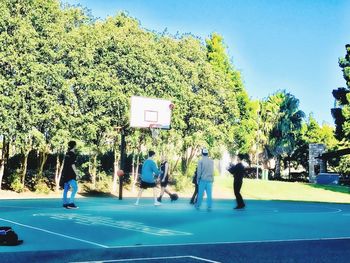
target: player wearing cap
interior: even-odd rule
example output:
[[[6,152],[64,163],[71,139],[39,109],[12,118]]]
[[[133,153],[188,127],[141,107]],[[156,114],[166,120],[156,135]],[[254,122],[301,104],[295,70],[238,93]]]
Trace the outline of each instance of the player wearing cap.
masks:
[[[196,209],[199,209],[201,205],[203,198],[204,191],[206,192],[207,198],[207,210],[210,211],[212,207],[212,187],[214,179],[213,175],[214,167],[214,161],[210,158],[208,156],[208,151],[205,147],[203,150],[202,148],[202,158],[198,161],[197,170],[198,195],[197,201],[195,207],[196,205]]]

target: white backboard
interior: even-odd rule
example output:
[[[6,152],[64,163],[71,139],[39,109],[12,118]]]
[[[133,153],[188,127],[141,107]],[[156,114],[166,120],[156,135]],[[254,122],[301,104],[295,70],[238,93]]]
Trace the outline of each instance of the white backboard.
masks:
[[[148,128],[153,125],[159,125],[161,129],[170,129],[172,105],[172,101],[163,99],[155,98],[151,98],[136,96],[132,96],[131,99],[130,124],[131,127]]]

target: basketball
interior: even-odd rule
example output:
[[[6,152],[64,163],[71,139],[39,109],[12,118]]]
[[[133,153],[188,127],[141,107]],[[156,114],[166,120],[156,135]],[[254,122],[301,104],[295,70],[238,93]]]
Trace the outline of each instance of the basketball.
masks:
[[[124,175],[124,171],[122,170],[118,170],[117,173],[118,176],[120,177]]]

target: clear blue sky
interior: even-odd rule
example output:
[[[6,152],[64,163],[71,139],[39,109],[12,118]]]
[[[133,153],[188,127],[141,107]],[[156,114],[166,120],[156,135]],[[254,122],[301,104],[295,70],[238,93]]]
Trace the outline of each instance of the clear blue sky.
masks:
[[[345,86],[345,81],[338,63],[338,57],[345,57],[345,44],[350,43],[350,0],[345,0],[61,0],[73,4],[79,4],[90,9],[93,16],[103,19],[116,14],[121,11],[127,11],[129,15],[138,19],[144,28],[161,32],[167,29],[169,33],[191,33],[204,39],[214,32],[222,35],[235,68],[241,71],[245,86],[251,99],[262,99],[278,90],[285,89],[300,100],[300,107],[307,115],[311,112],[320,124],[324,122],[333,125],[333,120],[330,111],[334,103],[331,91],[338,87]]]

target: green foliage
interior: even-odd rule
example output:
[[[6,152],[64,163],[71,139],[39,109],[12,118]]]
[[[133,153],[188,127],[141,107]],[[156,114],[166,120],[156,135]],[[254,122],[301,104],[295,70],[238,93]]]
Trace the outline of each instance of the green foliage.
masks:
[[[350,46],[348,43],[345,47],[346,49],[346,53],[345,57],[339,59],[339,65],[342,70],[344,78],[346,82],[346,88],[341,88],[337,90],[333,91],[333,96],[334,94],[336,100],[338,100],[338,104],[342,105],[342,107],[332,109],[332,115],[335,120],[336,128],[336,135],[340,141],[341,140],[349,141],[350,137],[350,102],[349,98],[350,94],[349,95],[350,89]]]
[[[265,148],[264,155],[264,163],[266,163],[269,158],[274,157],[276,161],[276,174],[278,178],[280,175],[280,166],[282,158],[287,158],[286,161],[290,162],[292,156],[298,147],[301,134],[302,125],[305,114],[299,108],[299,100],[289,93],[285,91],[279,91],[268,97],[267,100],[262,102],[260,115],[261,117],[261,127],[258,128],[262,131],[261,140]]]
[[[235,70],[227,55],[226,48],[223,42],[223,38],[219,35],[215,33],[210,37],[212,38],[206,40],[207,56],[209,62],[220,77],[221,83],[220,88],[216,92],[216,101],[218,101],[221,106],[221,110],[219,114],[220,118],[217,123],[218,130],[226,130],[224,137],[218,133],[218,136],[214,139],[216,143],[220,142],[224,142],[231,153],[241,152],[246,153],[250,150],[254,141],[256,126],[255,120],[257,119],[253,104],[250,100],[247,93],[244,88],[239,71]]]
[[[35,184],[35,192],[39,194],[49,194],[51,190],[48,185],[48,183],[49,183],[47,178],[41,178],[37,180]]]
[[[189,176],[184,176],[180,173],[174,173],[173,175],[175,179],[175,183],[174,187],[176,191],[183,191],[184,189],[188,189],[191,184],[192,186],[192,178]]]
[[[18,193],[20,193],[24,191],[24,186],[22,182],[21,181],[21,176],[20,171],[16,171],[11,177],[11,181],[10,186],[12,190]]]
[[[218,169],[214,169],[213,176],[215,177],[219,177],[220,175],[220,173]]]
[[[87,182],[82,183],[82,188],[84,192],[89,193],[98,193],[96,192],[103,193],[110,193],[111,191],[112,180],[111,176],[109,176],[104,172],[100,172],[97,176],[97,180],[95,185],[91,183]]]
[[[269,148],[272,153],[276,156],[291,155],[295,149],[296,141],[301,129],[303,119],[305,114],[299,109],[299,101],[292,95],[283,91],[275,94],[269,97],[268,101],[271,105],[267,105],[271,111],[264,119],[268,119],[273,123],[270,127],[269,138]]]
[[[105,172],[102,172],[98,174],[98,179],[96,183],[96,190],[103,192],[109,193],[111,190],[112,181],[112,177],[107,175]]]
[[[172,171],[180,188],[187,186],[193,174],[193,163],[202,147],[208,147],[212,156],[218,158],[225,148],[231,153],[250,153],[259,135],[262,144],[270,146],[271,153],[289,155],[295,150],[302,112],[298,110],[298,100],[286,93],[276,94],[261,104],[251,101],[244,87],[240,72],[234,68],[221,35],[214,33],[204,43],[192,35],[175,36],[153,32],[142,28],[138,20],[121,13],[102,21],[95,20],[84,9],[63,5],[57,0],[43,0],[21,1],[0,0],[0,131],[12,145],[16,154],[26,157],[31,150],[38,152],[37,191],[45,192],[53,183],[44,176],[45,163],[50,152],[62,155],[66,150],[67,142],[73,138],[78,141],[81,152],[88,157],[79,168],[90,176],[94,185],[86,187],[93,190],[109,191],[112,178],[102,172],[100,157],[108,151],[112,152],[116,163],[122,158],[120,150],[121,134],[126,135],[126,154],[135,156],[144,155],[150,148],[168,156]],[[175,105],[172,115],[172,130],[161,132],[158,142],[153,141],[148,131],[129,128],[130,100],[131,95],[163,98],[173,101]],[[330,135],[325,127],[324,134],[316,135],[326,139]],[[26,176],[26,169],[22,166],[22,172]],[[343,59],[340,64],[348,67]],[[344,75],[349,71],[344,68]]]
[[[336,168],[337,173],[344,175],[350,175],[350,156],[346,155],[348,156],[342,156],[340,159],[339,165]]]
[[[291,158],[295,165],[296,166],[300,164],[308,171],[308,166],[309,144],[312,143],[321,143],[325,145],[327,150],[331,151],[337,149],[339,143],[337,139],[335,138],[334,133],[334,128],[326,124],[320,126],[311,114],[308,119],[302,126],[299,136],[297,137],[297,141],[295,150],[292,155]]]

